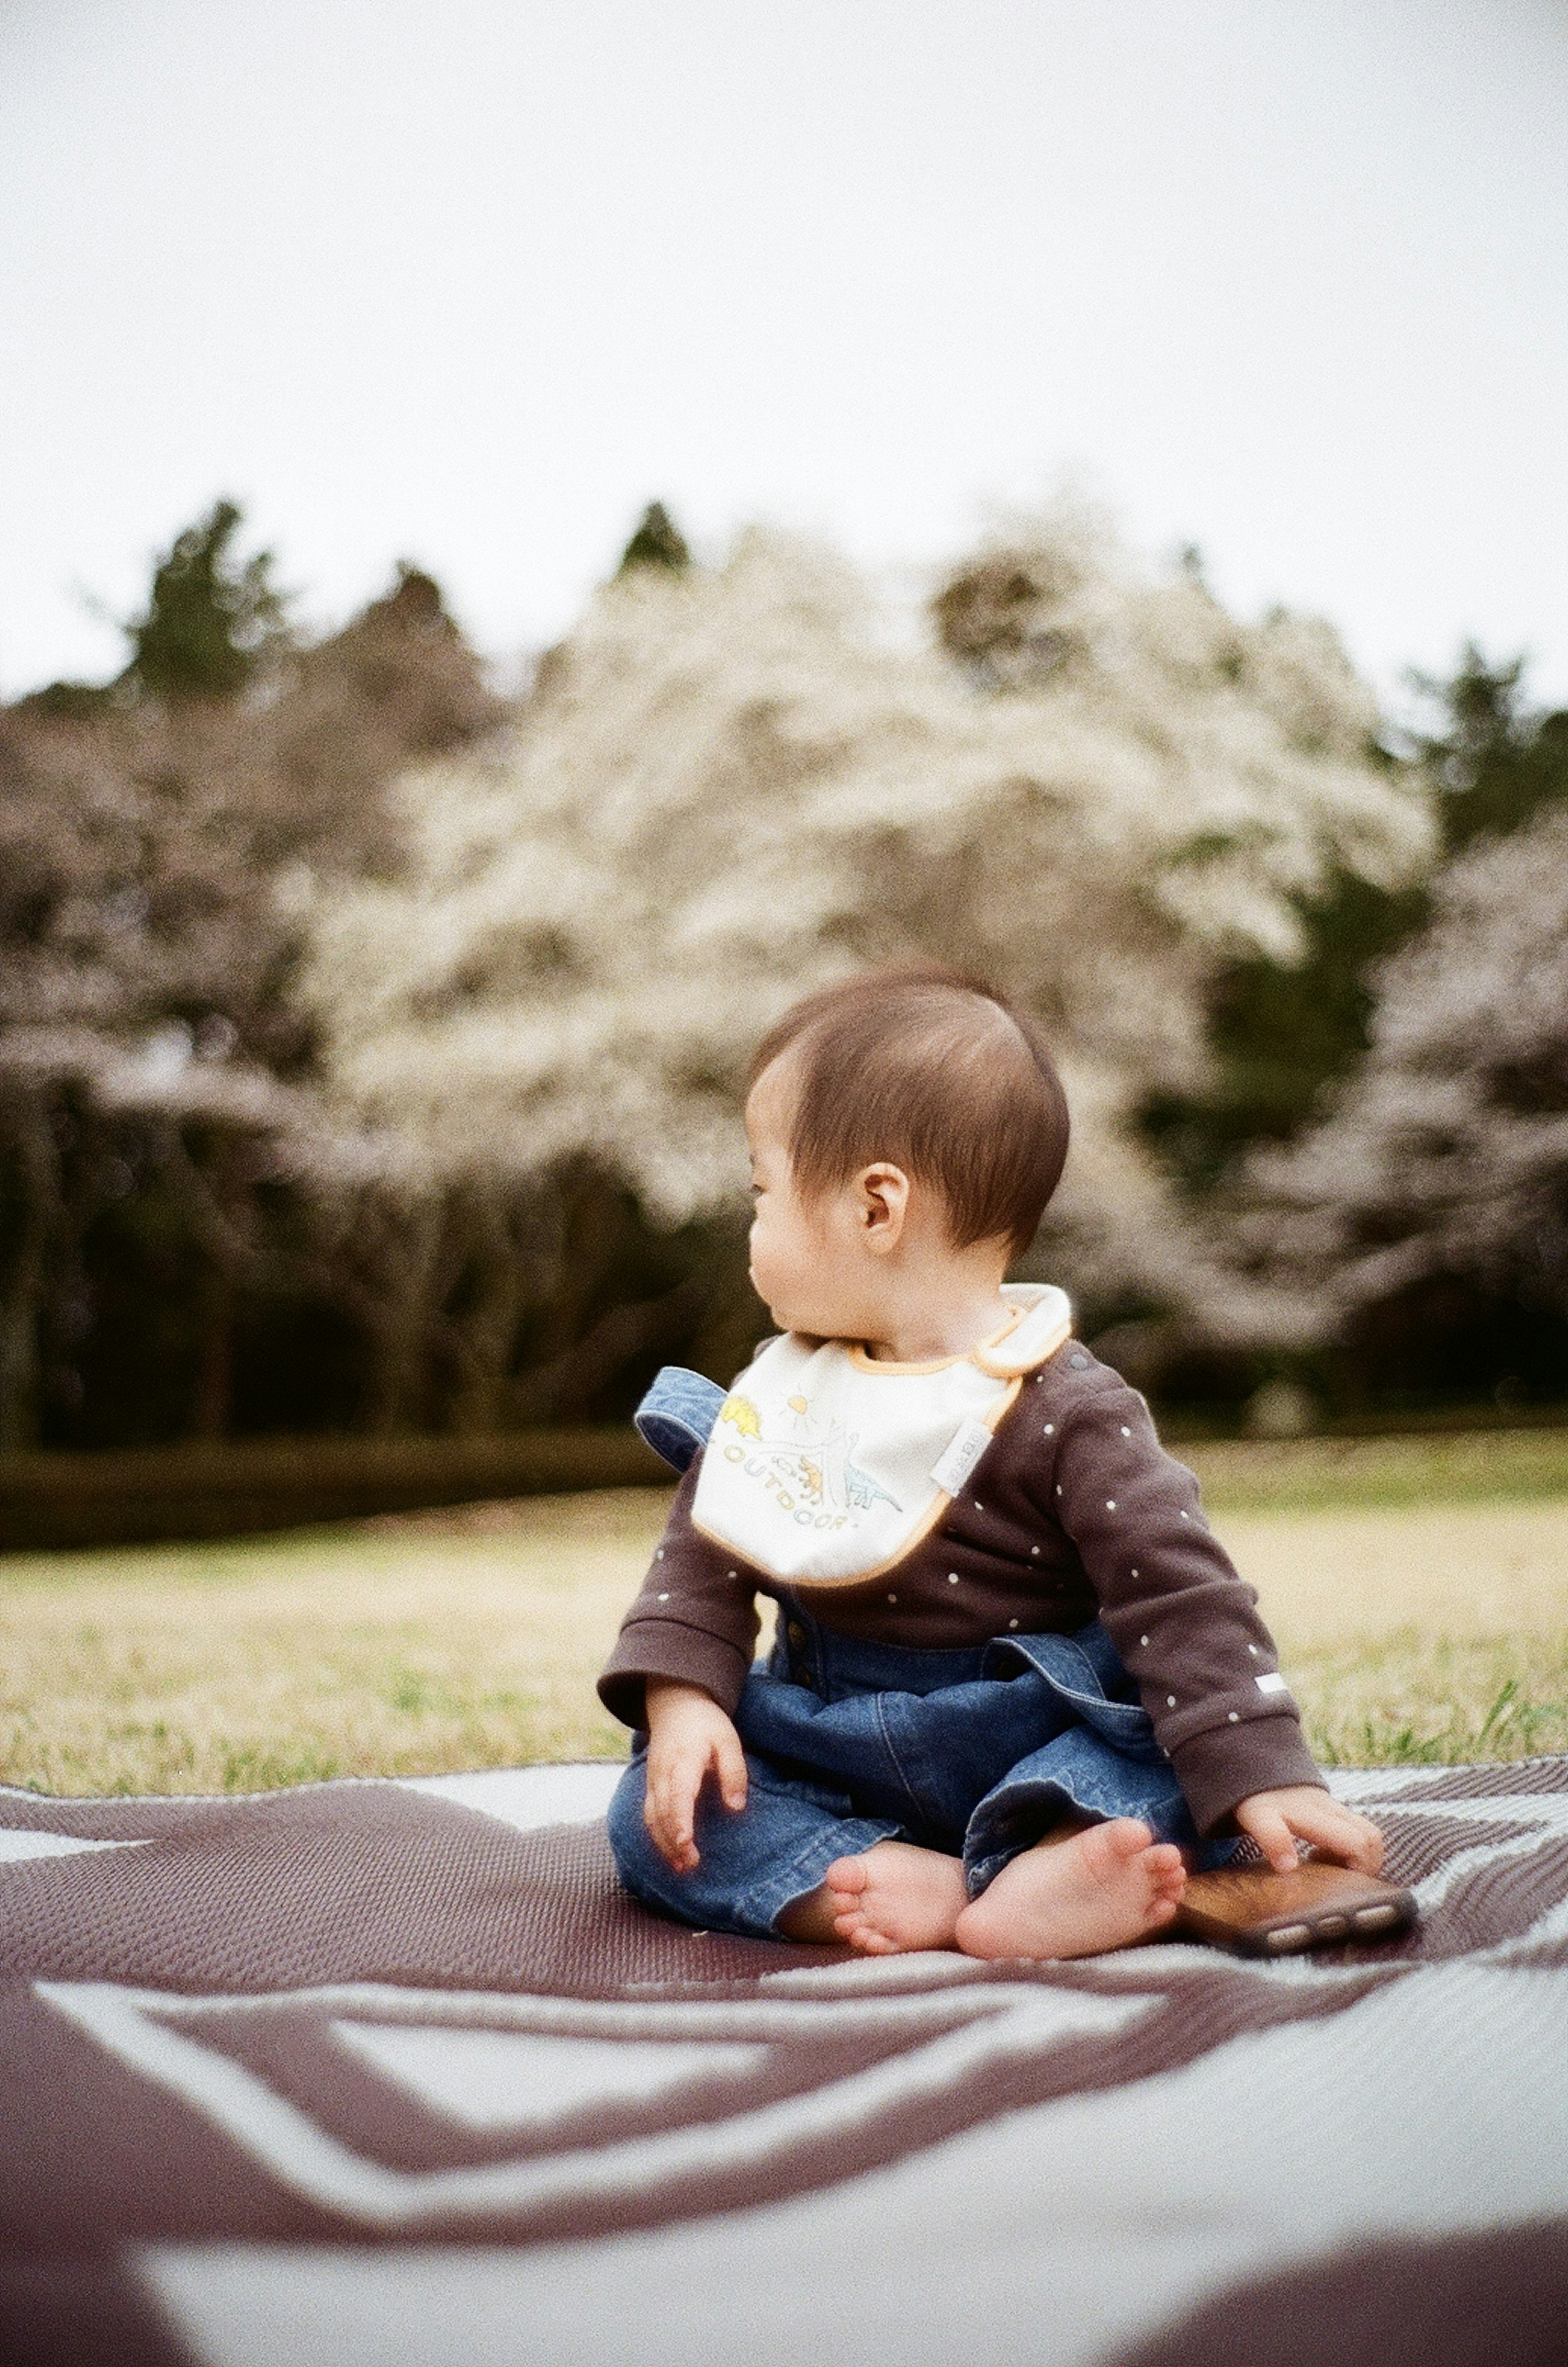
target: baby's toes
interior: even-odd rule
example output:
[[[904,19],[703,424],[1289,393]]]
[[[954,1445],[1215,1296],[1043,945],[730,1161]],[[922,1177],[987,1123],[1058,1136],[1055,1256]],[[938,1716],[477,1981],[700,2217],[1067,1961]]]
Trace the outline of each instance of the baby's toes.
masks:
[[[1119,1817],[1089,1829],[1099,1848],[1110,1858],[1129,1861],[1143,1852],[1149,1852],[1153,1838],[1150,1829],[1139,1820]]]
[[[1189,1876],[1187,1865],[1179,1852],[1174,1852],[1169,1859],[1163,1862],[1155,1869],[1155,1877],[1161,1891],[1178,1897],[1184,1892]]]
[[[836,1897],[841,1897],[847,1901],[857,1901],[867,1886],[869,1875],[864,1856],[848,1856],[838,1860],[829,1864],[823,1878],[826,1886]]]
[[[873,1954],[894,1952],[894,1942],[862,1917],[845,1916],[836,1920],[835,1928],[843,1941],[860,1952]]]
[[[1152,1838],[1147,1827],[1133,1819],[1121,1818],[1091,1824],[1065,1846],[1077,1853],[1079,1864],[1095,1881],[1122,1895],[1130,1883],[1135,1887],[1142,1876]]]

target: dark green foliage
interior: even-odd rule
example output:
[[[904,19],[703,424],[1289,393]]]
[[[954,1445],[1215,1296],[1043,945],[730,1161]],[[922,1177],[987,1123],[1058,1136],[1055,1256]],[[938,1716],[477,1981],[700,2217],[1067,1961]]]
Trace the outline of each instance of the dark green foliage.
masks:
[[[1261,958],[1233,963],[1222,973],[1211,1002],[1209,1037],[1215,1080],[1204,1095],[1152,1099],[1142,1113],[1145,1132],[1190,1193],[1200,1199],[1217,1187],[1254,1141],[1287,1139],[1311,1116],[1325,1088],[1345,1074],[1365,1048],[1374,997],[1368,977],[1426,919],[1428,899],[1422,886],[1391,893],[1342,871],[1325,898],[1303,911],[1310,950],[1302,964],[1292,968]]]
[[[618,578],[640,567],[658,567],[672,573],[682,573],[689,564],[691,556],[688,545],[662,504],[657,501],[649,504],[626,546],[616,572]]]
[[[243,690],[267,657],[288,641],[284,597],[272,583],[273,556],[265,550],[239,562],[230,553],[243,514],[234,503],[223,498],[208,515],[177,536],[169,552],[155,566],[146,610],[124,626],[133,652],[121,682],[146,697],[169,701],[231,698]]]
[[[1425,925],[1430,903],[1424,883],[1387,891],[1340,870],[1322,897],[1301,906],[1306,957],[1292,968],[1260,958],[1230,964],[1216,982],[1209,1015],[1214,1081],[1202,1095],[1153,1099],[1142,1113],[1145,1133],[1190,1194],[1201,1200],[1224,1184],[1255,1141],[1289,1139],[1321,1109],[1325,1092],[1349,1072],[1368,1045],[1377,966]],[[1520,698],[1523,660],[1492,668],[1473,644],[1467,644],[1448,684],[1413,678],[1442,711],[1436,730],[1416,738],[1408,760],[1424,766],[1437,791],[1442,855],[1450,857],[1483,833],[1503,834],[1523,827],[1548,801],[1568,799],[1568,711],[1532,715]]]
[[[1438,816],[1446,854],[1454,855],[1481,834],[1505,835],[1525,826],[1547,802],[1568,799],[1568,709],[1531,716],[1519,695],[1526,663],[1520,657],[1493,671],[1473,643],[1466,644],[1456,674],[1447,686],[1417,675],[1415,683],[1445,708],[1445,730],[1416,742],[1438,788]]]

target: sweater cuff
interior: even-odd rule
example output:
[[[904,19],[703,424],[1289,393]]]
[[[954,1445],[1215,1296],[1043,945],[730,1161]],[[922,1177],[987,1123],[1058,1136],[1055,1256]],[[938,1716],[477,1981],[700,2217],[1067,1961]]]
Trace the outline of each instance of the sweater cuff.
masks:
[[[1207,1840],[1234,1832],[1233,1811],[1241,1801],[1259,1792],[1298,1785],[1327,1786],[1305,1742],[1295,1712],[1287,1710],[1272,1716],[1254,1716],[1240,1725],[1209,1727],[1169,1750],[1172,1765],[1201,1835]]]
[[[646,1725],[644,1689],[648,1678],[667,1678],[700,1687],[731,1717],[737,1708],[750,1665],[748,1655],[723,1637],[706,1630],[665,1618],[627,1622],[598,1682],[598,1696],[610,1714],[636,1730]]]

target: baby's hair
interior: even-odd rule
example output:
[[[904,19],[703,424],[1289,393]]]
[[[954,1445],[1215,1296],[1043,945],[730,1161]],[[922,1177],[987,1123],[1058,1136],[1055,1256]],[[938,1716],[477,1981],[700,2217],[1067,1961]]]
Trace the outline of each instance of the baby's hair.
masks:
[[[1069,1138],[1065,1093],[1038,1024],[987,985],[946,968],[921,965],[862,974],[806,998],[787,1012],[761,1042],[750,1065],[750,1084],[787,1051],[796,1057],[798,1079],[788,1147],[794,1181],[806,1195],[833,1189],[878,1159],[889,1160],[942,1194],[954,1248],[1005,1237],[1015,1256],[1028,1247],[1063,1170]]]

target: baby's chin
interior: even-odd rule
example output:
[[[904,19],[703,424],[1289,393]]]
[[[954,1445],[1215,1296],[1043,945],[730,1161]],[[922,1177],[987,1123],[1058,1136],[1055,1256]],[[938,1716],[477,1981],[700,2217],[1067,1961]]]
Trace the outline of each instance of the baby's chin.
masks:
[[[849,1337],[849,1332],[835,1326],[829,1320],[829,1311],[818,1306],[784,1300],[769,1306],[769,1314],[775,1330],[780,1333],[817,1342]]]

